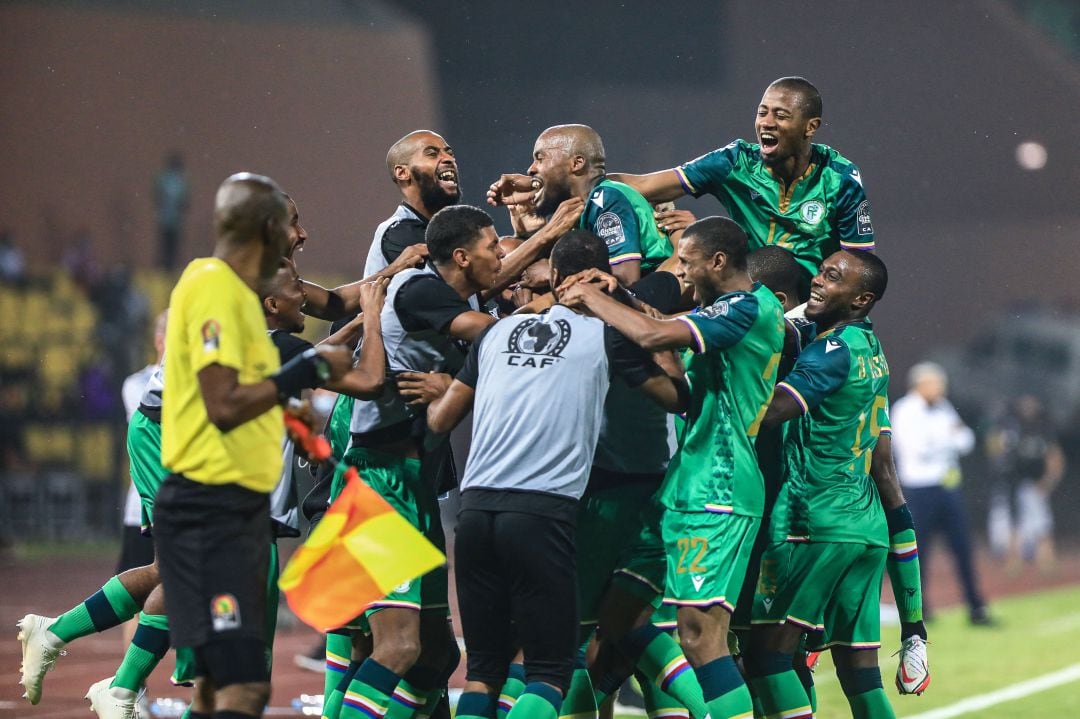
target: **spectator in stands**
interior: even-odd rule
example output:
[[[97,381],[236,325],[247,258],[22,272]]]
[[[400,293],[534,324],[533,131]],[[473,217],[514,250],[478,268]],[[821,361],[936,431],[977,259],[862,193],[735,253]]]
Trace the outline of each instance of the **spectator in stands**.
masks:
[[[995,480],[995,487],[988,524],[991,546],[995,554],[1007,558],[1010,569],[1017,569],[1021,560],[1034,561],[1041,570],[1051,570],[1054,564],[1053,518],[1049,499],[1065,473],[1065,457],[1041,400],[1032,394],[1023,394],[1013,402],[1010,410],[988,435],[986,449]]]
[[[160,246],[160,262],[163,269],[171,271],[177,267],[177,256],[182,243],[183,225],[189,202],[189,186],[181,153],[174,151],[167,157],[165,166],[154,180],[154,196],[157,224]]]
[[[962,420],[946,397],[947,377],[940,365],[924,362],[913,366],[908,375],[909,392],[894,404],[890,413],[893,433],[892,446],[899,476],[918,533],[925,615],[929,615],[927,600],[931,545],[938,534],[944,533],[955,559],[957,576],[963,588],[972,624],[983,625],[992,623],[977,584],[965,508],[960,487],[961,478],[960,457],[971,452],[975,443],[974,433]]]

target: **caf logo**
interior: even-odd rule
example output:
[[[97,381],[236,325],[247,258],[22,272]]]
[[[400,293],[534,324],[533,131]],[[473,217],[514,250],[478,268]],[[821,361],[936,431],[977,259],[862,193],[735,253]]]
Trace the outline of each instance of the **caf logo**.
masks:
[[[515,328],[510,335],[506,352],[510,355],[507,363],[512,366],[544,367],[552,365],[558,359],[568,343],[571,335],[570,323],[562,319],[546,321],[540,317],[524,321]],[[536,355],[544,355],[538,360]]]
[[[217,595],[211,600],[210,607],[213,630],[220,632],[240,627],[240,615],[238,603],[234,595],[225,593]]]

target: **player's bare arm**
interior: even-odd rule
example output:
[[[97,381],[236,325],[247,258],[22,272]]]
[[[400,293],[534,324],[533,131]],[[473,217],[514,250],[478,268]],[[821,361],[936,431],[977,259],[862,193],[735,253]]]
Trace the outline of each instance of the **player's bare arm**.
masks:
[[[450,385],[445,394],[430,404],[427,411],[427,419],[429,428],[436,433],[447,433],[454,429],[472,409],[475,393],[474,389],[462,382],[455,380]]]
[[[626,184],[634,188],[650,202],[664,202],[674,200],[686,194],[686,190],[683,186],[675,169],[671,169],[645,174],[610,173],[606,176],[614,181]]]
[[[774,427],[788,420],[804,414],[802,407],[791,394],[781,388],[776,388],[762,422],[762,426],[768,428]]]
[[[327,383],[327,388],[360,399],[372,399],[381,393],[385,382],[386,362],[381,333],[381,313],[389,280],[384,278],[360,284],[360,302],[362,310],[361,317],[368,317],[367,321],[363,323],[363,342],[357,362],[339,381]]]
[[[307,297],[304,309],[306,314],[328,321],[332,321],[356,314],[361,308],[361,287],[364,283],[379,279],[389,279],[404,270],[422,266],[427,258],[427,246],[419,243],[408,247],[387,267],[367,278],[331,289],[325,288],[305,280],[303,287]]]
[[[446,333],[455,339],[472,342],[489,326],[498,320],[488,313],[475,311],[467,311],[456,316],[451,322]]]
[[[323,345],[301,355],[283,367],[276,376],[251,384],[240,384],[237,369],[215,363],[203,368],[197,375],[208,418],[220,431],[227,432],[261,415],[277,404],[283,394],[287,396],[300,390],[319,386],[324,382],[340,379],[351,365],[351,354],[343,347]]]
[[[586,312],[601,319],[618,330],[632,341],[647,350],[653,352],[692,346],[692,332],[686,324],[678,320],[660,320],[649,317],[611,297],[599,284],[579,282],[560,290],[559,298],[561,303]]]
[[[881,433],[872,453],[872,459],[870,475],[877,487],[883,508],[888,512],[906,503],[902,492],[896,471],[891,448],[891,435],[887,433]]]
[[[582,199],[575,197],[561,203],[546,224],[516,249],[503,257],[500,271],[496,278],[494,286],[484,291],[483,296],[485,301],[496,295],[519,278],[526,269],[538,259],[548,253],[557,240],[576,225],[585,205]]]

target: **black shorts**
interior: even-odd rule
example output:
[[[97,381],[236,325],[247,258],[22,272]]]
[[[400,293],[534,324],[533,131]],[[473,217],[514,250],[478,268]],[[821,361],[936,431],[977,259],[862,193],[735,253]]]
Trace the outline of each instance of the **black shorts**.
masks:
[[[143,534],[140,527],[124,525],[123,529],[121,555],[115,572],[119,574],[128,570],[152,564],[154,559],[154,544],[151,536]]]
[[[155,503],[154,536],[173,646],[199,648],[212,642],[236,639],[265,641],[266,584],[271,540],[268,496],[233,484],[205,485],[172,473],[161,486]]]
[[[518,646],[523,650],[527,682],[543,682],[556,686],[565,694],[572,674],[578,643],[578,618],[575,553],[575,500],[565,500],[566,508],[547,516],[521,511],[497,499],[526,499],[534,508],[538,503],[536,495],[476,490],[463,492],[454,546],[456,586],[467,660],[466,679],[501,687]]]

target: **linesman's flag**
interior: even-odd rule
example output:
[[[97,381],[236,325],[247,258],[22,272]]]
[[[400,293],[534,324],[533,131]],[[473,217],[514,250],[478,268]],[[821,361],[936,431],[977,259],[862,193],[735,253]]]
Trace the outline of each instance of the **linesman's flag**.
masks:
[[[294,613],[307,624],[320,631],[338,628],[360,615],[369,604],[391,592],[396,586],[414,579],[443,564],[446,557],[380,496],[362,481],[353,466],[345,471],[345,487],[306,541],[293,555],[280,577],[279,585]],[[312,435],[306,426],[296,427],[294,418],[285,415],[290,434],[317,461],[333,460],[319,455],[330,450],[323,437]]]

